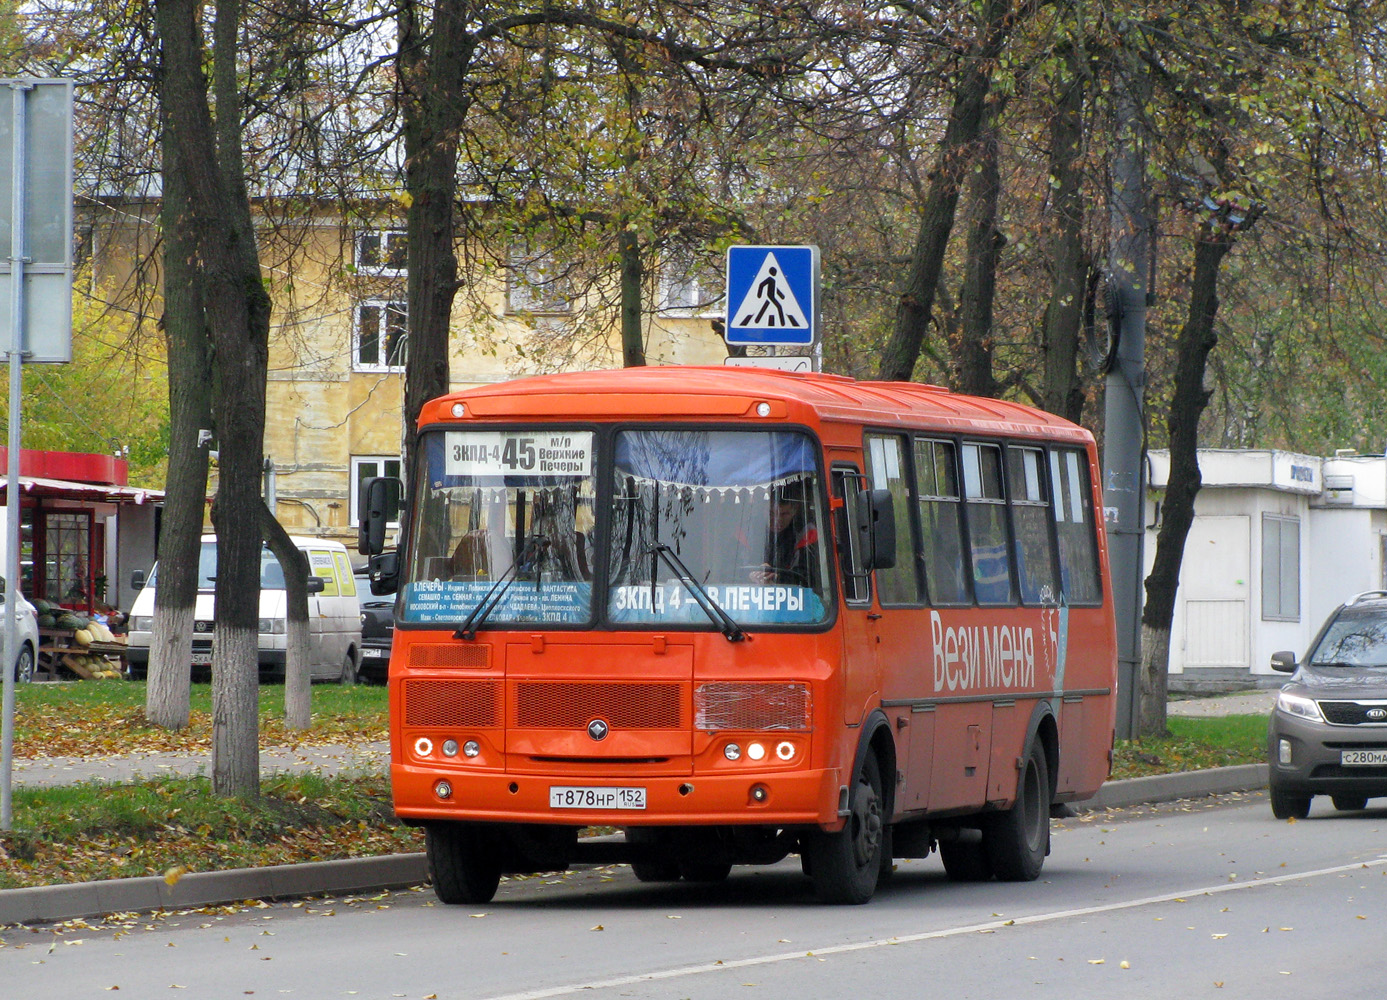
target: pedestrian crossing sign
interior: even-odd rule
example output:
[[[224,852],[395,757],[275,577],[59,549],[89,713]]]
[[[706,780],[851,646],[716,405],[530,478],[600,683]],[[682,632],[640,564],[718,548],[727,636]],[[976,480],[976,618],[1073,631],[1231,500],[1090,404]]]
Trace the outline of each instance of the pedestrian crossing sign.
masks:
[[[817,246],[731,246],[727,255],[727,305],[726,340],[729,345],[766,345],[809,346],[815,343],[818,333],[819,251]]]

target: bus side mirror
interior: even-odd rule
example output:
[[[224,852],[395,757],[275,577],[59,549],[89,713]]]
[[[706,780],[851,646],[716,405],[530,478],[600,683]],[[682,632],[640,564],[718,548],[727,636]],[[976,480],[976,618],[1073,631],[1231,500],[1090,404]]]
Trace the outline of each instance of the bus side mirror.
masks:
[[[373,595],[381,596],[395,593],[398,587],[398,553],[394,551],[371,556],[368,571],[370,582],[370,590]]]
[[[134,570],[131,576],[131,588],[136,591],[142,590],[145,584],[146,579],[144,571],[140,570]]]
[[[893,496],[888,489],[877,489],[870,492],[871,530],[870,569],[892,569],[896,563],[896,537]]]
[[[360,489],[361,511],[358,538],[358,552],[363,555],[378,555],[383,551],[387,523],[398,520],[402,487],[400,480],[392,477],[372,477],[362,481]]]
[[[863,570],[887,569],[895,566],[896,540],[893,499],[889,490],[879,489],[862,491],[862,502],[858,504],[859,522],[856,526],[860,543],[858,550],[864,553]]]

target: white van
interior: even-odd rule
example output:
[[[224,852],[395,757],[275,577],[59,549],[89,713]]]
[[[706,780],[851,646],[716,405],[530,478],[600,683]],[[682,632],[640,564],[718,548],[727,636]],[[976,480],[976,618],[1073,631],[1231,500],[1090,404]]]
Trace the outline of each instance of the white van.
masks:
[[[313,679],[353,683],[358,676],[361,644],[360,600],[345,546],[337,541],[296,537],[291,540],[308,558],[312,575],[322,580],[322,589],[308,595],[310,674]],[[261,679],[282,680],[286,672],[286,601],[283,572],[273,553],[266,546],[261,553],[259,663]],[[215,535],[204,535],[201,540],[192,658],[194,673],[206,673],[211,664],[216,553]],[[129,614],[128,656],[132,677],[147,675],[158,573],[157,563],[141,587],[137,577],[133,582],[140,588]]]

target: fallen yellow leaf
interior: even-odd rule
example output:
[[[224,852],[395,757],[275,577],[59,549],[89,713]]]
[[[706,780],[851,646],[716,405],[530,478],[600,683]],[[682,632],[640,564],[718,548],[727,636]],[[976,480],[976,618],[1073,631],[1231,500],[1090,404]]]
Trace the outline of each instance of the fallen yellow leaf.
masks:
[[[164,881],[170,886],[175,885],[188,871],[187,867],[182,865],[178,865],[168,868],[164,874]]]

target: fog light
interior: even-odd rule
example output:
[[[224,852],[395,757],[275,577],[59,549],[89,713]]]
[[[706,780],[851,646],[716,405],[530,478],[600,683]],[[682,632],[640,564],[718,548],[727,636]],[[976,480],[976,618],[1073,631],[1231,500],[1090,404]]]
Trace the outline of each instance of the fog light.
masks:
[[[748,757],[752,760],[759,761],[765,758],[766,754],[766,750],[765,746],[757,742],[753,742],[749,746],[747,750]]]
[[[440,780],[434,785],[434,790],[437,797],[445,800],[450,798],[452,794],[451,784],[445,780]]]
[[[1290,765],[1292,762],[1292,747],[1290,741],[1284,738],[1279,740],[1278,751],[1278,758],[1280,763],[1284,765]]]
[[[735,761],[740,759],[742,751],[739,745],[735,743],[727,743],[724,748],[724,756],[730,761]]]
[[[433,745],[430,739],[426,737],[419,737],[414,744],[414,748],[416,755],[423,757],[431,756],[433,749]]]
[[[767,800],[769,795],[768,790],[765,786],[759,784],[752,787],[750,795],[753,801],[759,803],[763,803]]]
[[[479,744],[474,740],[469,740],[463,746],[463,754],[469,758],[474,758],[478,756],[480,752]]]
[[[442,752],[447,757],[455,757],[459,751],[459,746],[456,740],[448,739],[442,745]]]
[[[795,756],[796,750],[795,745],[788,741],[784,741],[777,744],[775,752],[778,758],[783,761],[789,761]]]

